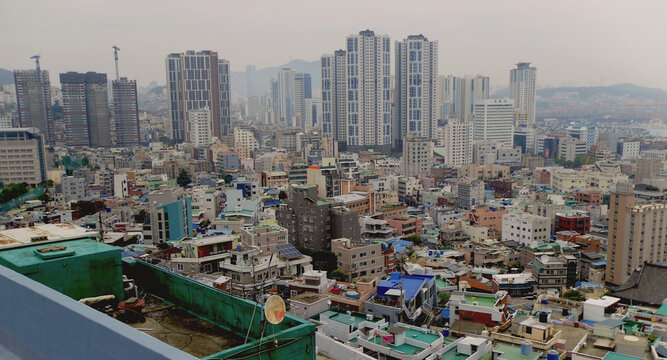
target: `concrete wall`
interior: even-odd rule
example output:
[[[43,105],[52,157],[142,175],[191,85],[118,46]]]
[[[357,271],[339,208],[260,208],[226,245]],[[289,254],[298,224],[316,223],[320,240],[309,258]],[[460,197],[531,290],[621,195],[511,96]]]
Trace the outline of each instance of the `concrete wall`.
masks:
[[[361,348],[357,349],[347,346],[327,336],[317,332],[316,335],[317,352],[334,359],[359,360],[372,360],[373,358],[363,353]]]
[[[0,302],[8,311],[0,311],[0,347],[21,359],[49,360],[92,359],[100,360],[127,359],[194,359],[196,358],[118,321],[56,291],[4,267],[0,266]],[[12,358],[5,355],[0,351],[1,358]]]

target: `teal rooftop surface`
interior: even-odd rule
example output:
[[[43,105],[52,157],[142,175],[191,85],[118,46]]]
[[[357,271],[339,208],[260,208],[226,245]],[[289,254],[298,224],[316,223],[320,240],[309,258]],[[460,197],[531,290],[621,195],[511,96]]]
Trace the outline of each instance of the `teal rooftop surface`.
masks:
[[[6,249],[0,252],[0,264],[9,265],[19,268],[47,262],[53,259],[68,257],[75,257],[91,255],[96,255],[102,253],[112,253],[116,252],[120,254],[121,249],[90,239],[83,239],[81,240],[75,240],[60,242],[36,243],[34,245],[16,248]],[[64,246],[66,249],[49,253],[40,254],[37,249],[52,247],[55,246]]]

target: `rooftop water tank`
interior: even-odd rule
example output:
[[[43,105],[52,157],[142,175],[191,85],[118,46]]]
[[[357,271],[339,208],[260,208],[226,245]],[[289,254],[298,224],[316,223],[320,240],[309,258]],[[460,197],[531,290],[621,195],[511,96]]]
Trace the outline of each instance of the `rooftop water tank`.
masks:
[[[548,351],[547,352],[547,360],[558,360],[559,358],[559,353],[555,350],[550,350]]]
[[[530,356],[532,353],[532,346],[533,348],[532,342],[528,341],[526,341],[521,344],[521,355],[524,356]]]

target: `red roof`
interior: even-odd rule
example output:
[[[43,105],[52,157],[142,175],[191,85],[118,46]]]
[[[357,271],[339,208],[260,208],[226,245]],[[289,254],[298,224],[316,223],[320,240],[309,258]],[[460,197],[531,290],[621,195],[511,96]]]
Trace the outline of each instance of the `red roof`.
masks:
[[[473,289],[480,292],[491,293],[492,293],[492,291],[490,287],[486,284],[473,278],[463,276],[458,278],[458,280],[462,281],[466,281],[471,287]],[[456,278],[452,280],[456,284],[457,284],[457,280]]]

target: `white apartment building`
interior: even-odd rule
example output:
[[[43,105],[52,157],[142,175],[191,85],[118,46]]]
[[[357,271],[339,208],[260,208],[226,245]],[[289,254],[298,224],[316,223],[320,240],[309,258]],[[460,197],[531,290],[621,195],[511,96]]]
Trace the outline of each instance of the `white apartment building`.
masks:
[[[212,130],[211,113],[209,108],[206,105],[204,108],[195,110],[188,111],[188,117],[186,125],[186,129],[187,141],[191,143],[196,147],[206,147],[212,143]]]
[[[251,130],[235,127],[234,130],[234,148],[243,147],[250,149],[254,149],[260,147],[252,131]]]
[[[337,141],[341,142],[345,142],[347,138],[347,56],[345,50],[338,50],[333,54],[329,54],[321,56],[322,100],[322,132],[324,137],[332,138]]]
[[[348,36],[346,44],[347,60],[347,135],[346,142],[349,149],[366,149],[370,148],[386,150],[392,146],[392,128],[390,54],[390,39],[388,35],[376,35],[372,30],[367,30]]]
[[[115,198],[123,199],[129,196],[129,189],[127,175],[126,173],[113,173],[113,194]]]
[[[424,172],[430,171],[433,164],[433,143],[431,140],[424,138],[410,136],[403,139],[403,147],[402,168],[405,175],[409,177],[418,176]]]
[[[585,140],[581,140],[576,138],[565,138],[560,140],[559,147],[559,157],[564,159],[567,161],[575,161],[576,157],[582,155],[587,155],[587,144]]]
[[[191,204],[193,221],[196,218],[200,218],[211,220],[216,219],[220,212],[221,194],[220,190],[206,186],[201,186],[192,190],[191,195]]]
[[[513,142],[514,114],[514,104],[512,100],[508,99],[489,99],[474,105],[473,122],[473,137],[475,141],[482,140],[487,140],[495,142],[502,142],[507,145],[512,146]]]
[[[640,142],[636,141],[628,142],[630,141],[622,141],[617,144],[617,153],[623,160],[632,159],[636,159],[640,157]]]
[[[451,122],[444,126],[444,144],[440,145],[445,148],[445,165],[456,166],[466,165],[472,163],[473,155],[472,147],[473,137],[473,131],[471,122]]]
[[[13,127],[12,124],[12,120],[11,113],[7,113],[3,114],[0,114],[0,129],[8,129]]]
[[[455,119],[459,121],[471,121],[474,110],[474,105],[483,101],[489,98],[490,84],[490,77],[481,75],[467,75],[464,77],[458,77],[451,75],[438,77],[437,84],[437,98],[438,108],[442,119]]]
[[[531,128],[535,122],[536,86],[536,68],[530,66],[530,63],[517,63],[517,69],[510,69],[510,99],[514,100],[515,108],[515,124],[518,126],[523,125]]]
[[[82,177],[64,176],[61,181],[62,191],[66,201],[77,201],[85,198],[86,194],[86,189],[87,183],[85,178]]]
[[[0,180],[5,184],[25,182],[32,185],[35,185],[47,180],[45,144],[44,135],[40,133],[39,128],[22,128],[0,129]]]
[[[535,247],[540,242],[548,241],[550,238],[550,223],[548,218],[527,213],[503,214],[502,233],[502,240],[507,241],[512,240],[524,245],[531,247]]]
[[[396,85],[397,109],[399,128],[398,140],[410,134],[429,139],[435,139],[437,123],[436,81],[438,61],[438,41],[430,41],[422,34],[409,36],[401,42],[396,41]]]

